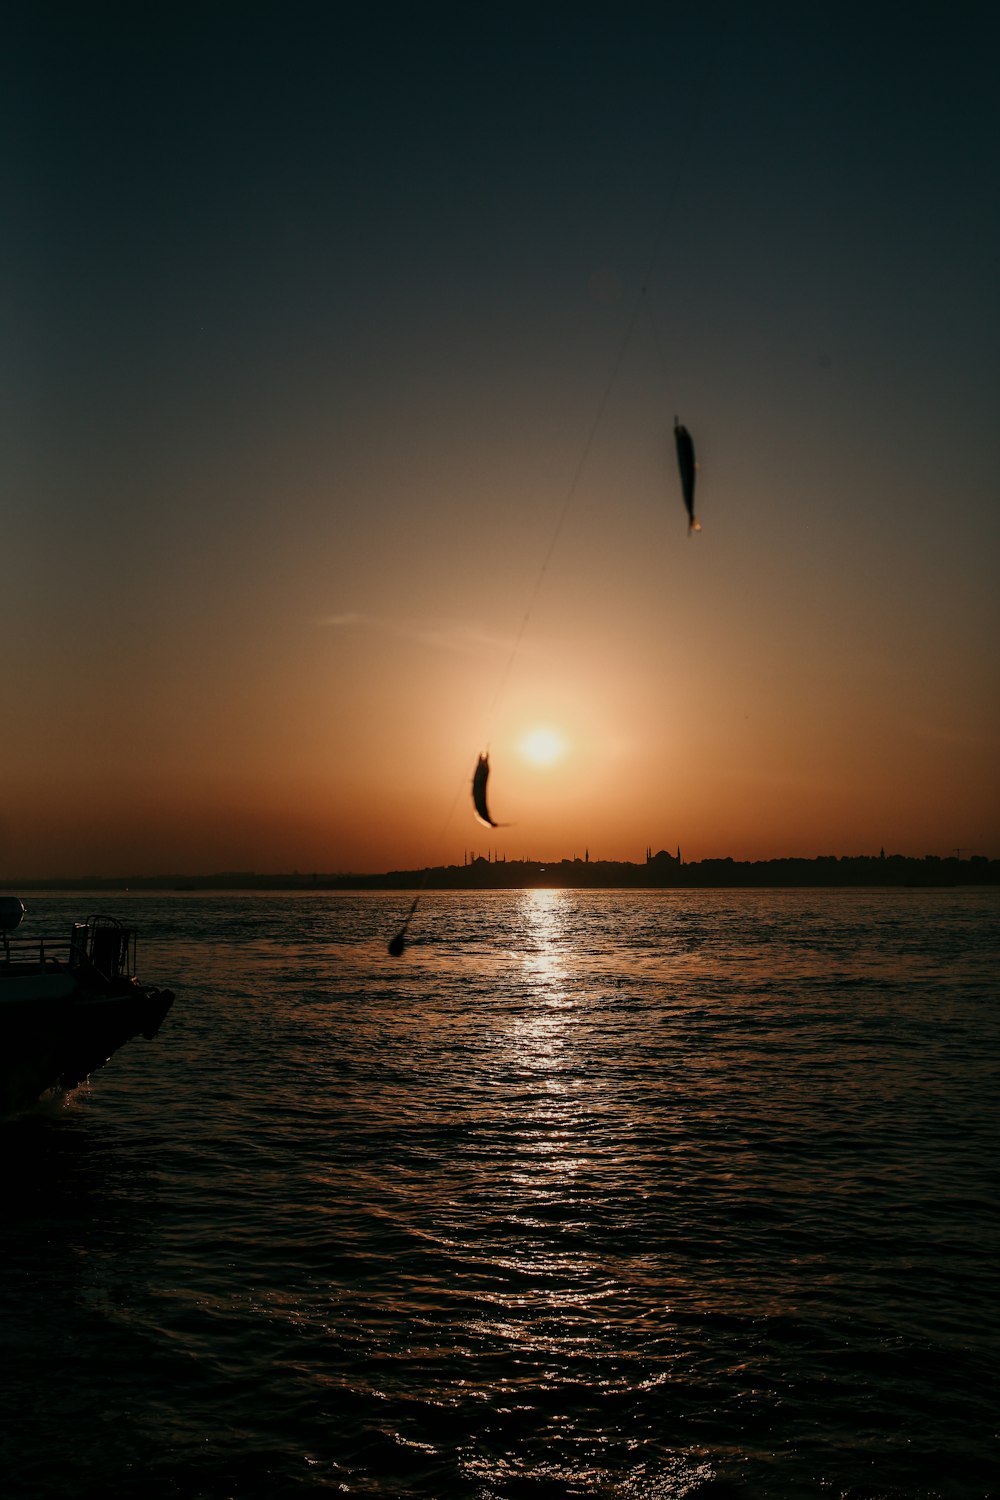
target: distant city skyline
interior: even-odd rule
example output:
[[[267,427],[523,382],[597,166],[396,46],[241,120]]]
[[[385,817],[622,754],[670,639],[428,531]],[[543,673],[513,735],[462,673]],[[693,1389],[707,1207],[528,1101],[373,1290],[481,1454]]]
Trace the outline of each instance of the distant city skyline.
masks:
[[[554,859],[494,858],[468,852],[462,863],[375,872],[345,871],[288,872],[220,871],[199,875],[174,871],[148,875],[25,878],[17,890],[93,889],[195,891],[199,889],[362,889],[475,888],[484,884],[515,888],[551,885],[564,888],[576,886],[669,887],[760,884],[801,885],[1000,884],[1000,859],[973,853],[916,857],[880,850],[877,855],[822,855],[806,858],[793,856],[757,861],[739,861],[728,855],[685,863],[662,850],[640,862],[568,856]]]

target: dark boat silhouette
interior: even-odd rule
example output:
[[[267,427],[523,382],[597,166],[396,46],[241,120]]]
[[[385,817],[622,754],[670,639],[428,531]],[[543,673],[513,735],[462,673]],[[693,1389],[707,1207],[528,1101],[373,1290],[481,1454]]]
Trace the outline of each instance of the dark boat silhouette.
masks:
[[[174,1000],[172,991],[139,982],[135,974],[135,933],[113,917],[99,914],[73,924],[67,939],[53,941],[43,938],[12,937],[24,914],[24,905],[17,898],[0,897],[0,1117],[30,1108],[45,1092],[71,1090],[108,1061],[123,1044],[140,1034],[150,1040],[158,1031]]]

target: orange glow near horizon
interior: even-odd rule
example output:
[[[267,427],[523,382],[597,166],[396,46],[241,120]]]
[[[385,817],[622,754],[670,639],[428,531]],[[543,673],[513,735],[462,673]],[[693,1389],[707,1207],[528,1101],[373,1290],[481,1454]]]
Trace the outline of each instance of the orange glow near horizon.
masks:
[[[503,672],[503,642],[489,659],[370,630],[287,622],[281,648],[216,661],[208,648],[198,660],[204,691],[184,674],[163,678],[133,702],[128,736],[116,734],[112,687],[92,707],[79,745],[51,737],[20,769],[17,798],[0,817],[0,850],[10,880],[54,875],[255,872],[366,872],[462,862],[465,849],[494,849],[508,857],[642,860],[646,846],[681,848],[686,861],[726,855],[741,859],[889,852],[947,854],[956,846],[991,856],[990,816],[996,829],[993,757],[969,726],[936,733],[925,691],[888,723],[882,704],[887,691],[901,708],[906,696],[868,662],[838,683],[835,656],[802,676],[789,646],[759,652],[736,632],[728,668],[717,657],[718,616],[694,653],[665,644],[625,650],[621,635],[602,644],[597,624],[577,615],[577,640],[538,635],[516,662],[509,689],[492,717],[489,804],[502,828],[486,831],[474,821],[470,791],[490,676]]]

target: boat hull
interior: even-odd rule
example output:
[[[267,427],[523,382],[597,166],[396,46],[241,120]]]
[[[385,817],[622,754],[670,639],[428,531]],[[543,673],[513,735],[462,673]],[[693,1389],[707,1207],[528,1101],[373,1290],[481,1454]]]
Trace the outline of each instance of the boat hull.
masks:
[[[104,1064],[128,1041],[140,1035],[149,1039],[155,1036],[172,1004],[174,994],[127,979],[106,990],[95,990],[81,984],[63,970],[51,975],[18,975],[0,979],[0,1116],[24,1111],[50,1090],[69,1091]]]

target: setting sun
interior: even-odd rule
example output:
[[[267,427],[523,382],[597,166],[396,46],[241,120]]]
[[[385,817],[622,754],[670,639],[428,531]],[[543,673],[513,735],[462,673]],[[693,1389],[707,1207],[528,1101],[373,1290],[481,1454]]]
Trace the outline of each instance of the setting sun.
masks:
[[[551,728],[543,727],[536,727],[527,732],[519,741],[518,748],[523,757],[539,765],[549,765],[562,758],[566,750],[566,746],[562,736]]]

